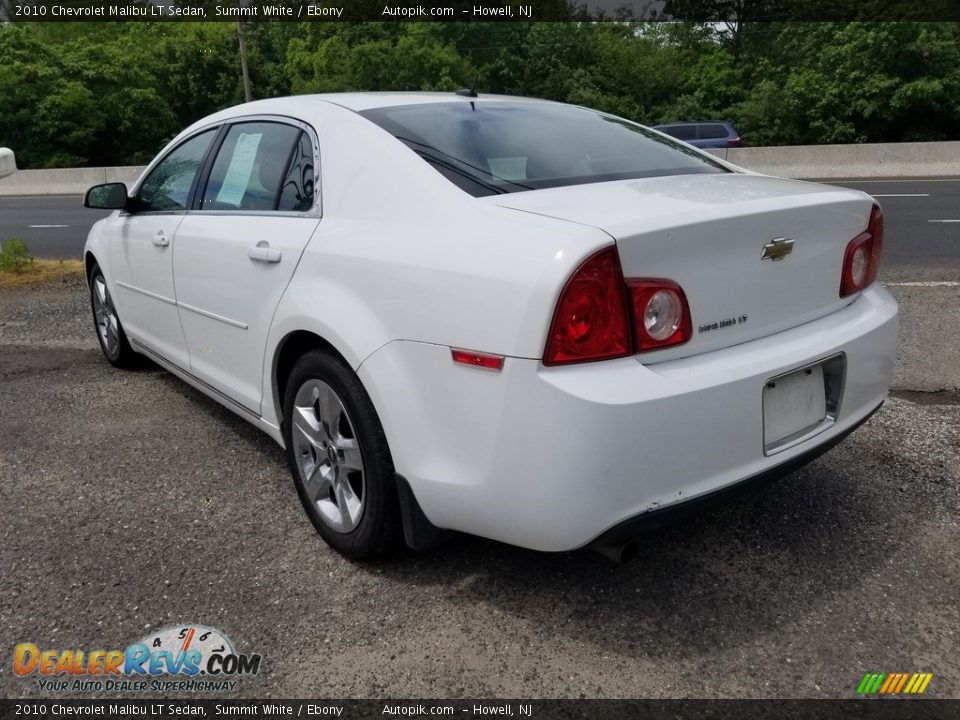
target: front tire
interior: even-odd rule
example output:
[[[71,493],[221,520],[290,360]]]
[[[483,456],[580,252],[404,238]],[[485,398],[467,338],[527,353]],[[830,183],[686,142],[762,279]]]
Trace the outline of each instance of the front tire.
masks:
[[[103,274],[98,264],[94,264],[89,274],[89,287],[94,324],[101,350],[108,361],[116,367],[131,368],[138,364],[138,356],[131,348],[122,326]]]
[[[284,437],[289,465],[303,506],[318,532],[331,547],[351,559],[367,559],[383,555],[399,547],[402,539],[402,529],[392,461],[384,432],[371,401],[357,375],[339,358],[320,349],[306,353],[294,366],[287,383],[284,401]]]

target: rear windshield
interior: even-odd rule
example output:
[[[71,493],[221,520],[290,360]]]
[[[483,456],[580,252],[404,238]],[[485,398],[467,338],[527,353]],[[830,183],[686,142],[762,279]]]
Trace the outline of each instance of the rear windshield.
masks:
[[[362,115],[401,140],[459,187],[475,196],[480,196],[614,180],[686,174],[721,173],[729,170],[688,148],[625,120],[583,108],[557,104],[501,101],[487,102],[462,101],[391,107],[362,111]]]

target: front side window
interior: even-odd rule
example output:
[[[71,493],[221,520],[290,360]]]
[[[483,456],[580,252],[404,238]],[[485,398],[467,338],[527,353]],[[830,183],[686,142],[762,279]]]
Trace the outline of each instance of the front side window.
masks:
[[[141,185],[138,196],[141,211],[178,211],[187,209],[190,193],[194,180],[209,146],[215,136],[216,130],[212,129],[197,135],[178,146],[156,165]]]
[[[217,154],[203,196],[202,210],[248,210],[252,211],[307,210],[313,205],[313,153],[309,140],[299,128],[276,122],[251,122],[232,125]]]
[[[728,172],[725,168],[688,148],[623,119],[584,108],[551,103],[478,100],[469,102],[449,102],[380,108],[361,112],[363,116],[391,133],[465,191],[478,196],[615,180],[683,174]]]

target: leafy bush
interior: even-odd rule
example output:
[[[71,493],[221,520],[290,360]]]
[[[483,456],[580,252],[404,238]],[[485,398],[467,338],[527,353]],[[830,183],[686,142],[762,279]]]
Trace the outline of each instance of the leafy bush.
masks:
[[[0,272],[9,273],[21,273],[33,264],[34,258],[29,255],[29,251],[24,241],[17,239],[10,239],[2,244],[2,249],[0,249]]]

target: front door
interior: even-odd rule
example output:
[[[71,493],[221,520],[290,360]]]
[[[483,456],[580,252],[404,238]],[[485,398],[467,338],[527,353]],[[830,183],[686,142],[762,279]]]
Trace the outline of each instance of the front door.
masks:
[[[231,126],[214,160],[199,209],[188,214],[177,230],[173,267],[178,308],[190,359],[191,373],[255,413],[260,413],[266,340],[275,309],[294,272],[303,251],[320,222],[319,208],[314,207],[315,153],[308,133],[299,125],[271,122],[240,122]]]
[[[175,234],[185,216],[192,188],[204,157],[215,135],[216,130],[208,130],[192,137],[176,147],[153,168],[137,192],[134,212],[122,212],[113,228],[110,246],[110,268],[116,288],[118,312],[127,335],[185,369],[189,361],[176,303],[173,280],[173,258]]]

